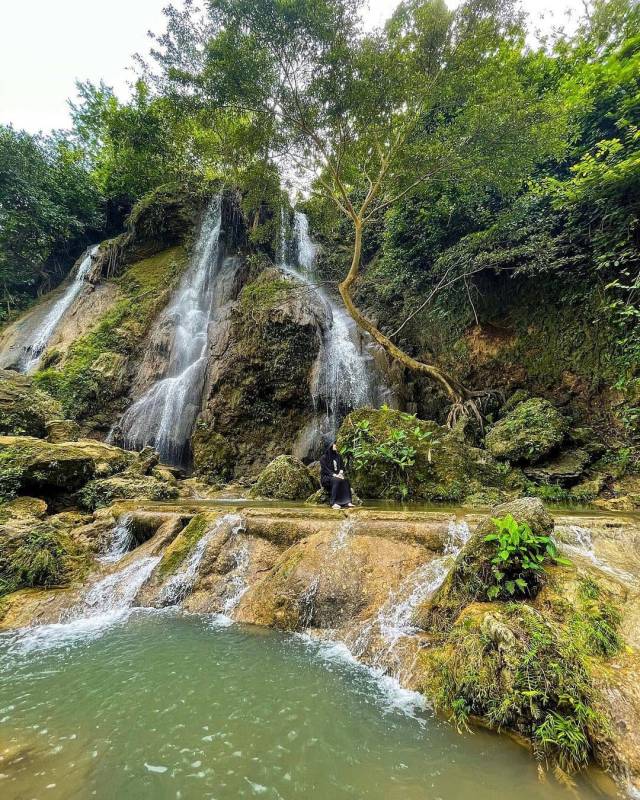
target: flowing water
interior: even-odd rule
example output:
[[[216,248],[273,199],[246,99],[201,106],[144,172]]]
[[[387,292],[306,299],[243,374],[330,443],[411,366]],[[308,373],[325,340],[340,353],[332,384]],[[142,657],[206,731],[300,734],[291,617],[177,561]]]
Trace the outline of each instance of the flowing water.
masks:
[[[343,418],[354,408],[375,404],[383,388],[374,368],[373,360],[365,347],[355,324],[342,305],[323,289],[314,271],[318,249],[310,236],[307,216],[295,211],[293,233],[290,228],[286,211],[281,209],[280,234],[277,261],[280,268],[300,281],[319,299],[325,310],[328,323],[324,334],[316,372],[317,378],[313,391],[313,400],[317,413],[307,434],[311,449],[319,449],[321,444],[334,436]]]
[[[193,587],[197,577],[199,567],[205,552],[213,538],[227,530],[234,536],[243,528],[244,524],[241,516],[234,514],[227,514],[219,518],[199,540],[191,553],[185,561],[179,571],[172,575],[163,587],[161,595],[161,604],[165,606],[176,605],[183,601]]]
[[[111,628],[101,638],[85,641],[82,646],[16,653],[0,635],[0,706],[1,732],[0,795],[7,800],[44,797],[53,800],[185,800],[253,798],[323,800],[507,800],[516,792],[521,800],[593,800],[602,796],[590,783],[579,781],[576,796],[549,777],[541,783],[529,754],[508,740],[480,731],[472,735],[458,735],[449,725],[416,708],[409,694],[388,689],[348,659],[341,649],[274,632],[216,625],[206,617],[144,612],[132,615],[126,625]]]
[[[156,449],[165,463],[184,466],[188,460],[188,444],[193,424],[201,406],[201,397],[208,357],[209,328],[220,300],[218,290],[220,268],[223,261],[219,243],[222,214],[222,201],[219,195],[210,206],[201,227],[191,262],[172,301],[163,314],[161,323],[172,322],[173,334],[169,349],[168,363],[163,377],[152,385],[125,413],[118,424],[112,438],[129,449],[140,450],[149,444]]]
[[[121,560],[133,547],[135,540],[131,528],[131,516],[128,514],[124,514],[114,527],[104,550],[99,557],[100,561],[105,564],[112,564]]]
[[[86,279],[92,265],[93,257],[98,249],[98,245],[90,248],[82,259],[74,279],[62,295],[52,307],[32,336],[32,340],[26,348],[19,366],[21,372],[28,373],[37,367],[41,357],[58,325],[67,311],[82,289],[86,284]]]

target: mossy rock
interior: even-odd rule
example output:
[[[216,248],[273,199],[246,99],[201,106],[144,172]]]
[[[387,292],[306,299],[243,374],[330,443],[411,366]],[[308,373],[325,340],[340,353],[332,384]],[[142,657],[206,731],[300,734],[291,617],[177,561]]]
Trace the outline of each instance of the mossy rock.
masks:
[[[175,484],[150,476],[125,474],[93,480],[86,484],[78,494],[78,501],[81,507],[92,511],[98,508],[108,505],[115,500],[132,499],[164,500],[175,499],[179,493]]]
[[[0,440],[0,489],[11,487],[14,494],[18,492],[28,494],[71,492],[79,489],[95,477],[107,477],[122,471],[136,460],[136,454],[121,449],[95,440],[84,440],[66,443],[54,443],[31,437],[3,436]]]
[[[511,514],[517,522],[528,524],[534,534],[540,536],[553,534],[554,522],[539,498],[525,497],[495,506],[489,515],[483,519],[458,555],[453,567],[435,596],[417,608],[414,614],[414,623],[425,630],[445,630],[468,604],[474,602],[484,602],[489,600],[488,590],[494,583],[492,560],[496,553],[494,543],[485,543],[485,536],[496,531],[493,519]],[[541,587],[545,576],[541,574],[528,588],[529,596],[534,596]]]
[[[535,463],[559,448],[565,437],[568,427],[566,418],[547,400],[540,398],[532,398],[519,404],[503,418],[494,425],[485,437],[485,444],[490,453],[497,459],[518,463]]]
[[[578,482],[583,475],[586,468],[590,461],[590,457],[586,450],[576,449],[562,452],[553,458],[540,463],[523,467],[523,472],[527,478],[537,483],[564,486],[569,486]]]
[[[46,437],[48,441],[58,443],[76,441],[80,438],[80,426],[75,421],[64,419],[54,419],[47,422],[46,427]]]
[[[441,645],[424,652],[420,657],[423,673],[420,688],[433,696],[441,709],[449,713],[461,727],[470,719],[482,719],[494,728],[511,730],[526,738],[539,758],[547,760],[568,773],[587,766],[595,750],[607,736],[608,723],[601,712],[591,676],[593,650],[584,639],[576,635],[575,619],[584,621],[582,609],[557,619],[524,603],[477,604],[465,608]]]
[[[191,442],[193,457],[193,471],[196,476],[207,483],[214,485],[218,485],[226,483],[232,479],[237,452],[235,446],[225,437],[210,428],[201,420],[196,426]]]
[[[459,501],[466,496],[487,486],[499,487],[503,485],[506,471],[490,454],[469,444],[465,439],[461,429],[451,431],[432,421],[421,420],[412,415],[388,408],[379,409],[361,408],[348,415],[338,432],[337,439],[339,449],[347,455],[358,434],[358,425],[367,424],[367,437],[372,449],[385,445],[399,431],[405,436],[404,443],[415,451],[412,465],[400,472],[396,465],[382,458],[371,458],[361,468],[349,463],[349,476],[354,489],[360,497],[373,499],[384,498],[430,501]]]
[[[196,514],[187,525],[167,547],[164,551],[156,572],[157,580],[163,580],[176,572],[180,566],[191,553],[197,544],[207,531],[212,522],[208,514]]]
[[[306,467],[299,459],[288,455],[281,455],[272,461],[260,474],[256,483],[251,489],[250,496],[255,497],[295,501],[296,500],[305,500],[312,494],[316,487],[314,481]]]
[[[44,437],[47,433],[47,426],[50,420],[62,418],[62,408],[59,402],[43,391],[34,386],[31,378],[8,370],[0,370],[0,435],[26,435],[38,437]]]

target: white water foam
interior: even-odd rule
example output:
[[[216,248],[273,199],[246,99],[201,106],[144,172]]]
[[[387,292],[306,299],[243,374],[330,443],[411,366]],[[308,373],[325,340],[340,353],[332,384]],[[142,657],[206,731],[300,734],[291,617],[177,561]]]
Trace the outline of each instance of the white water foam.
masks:
[[[192,551],[185,561],[180,570],[170,577],[163,587],[160,596],[160,603],[165,606],[172,606],[180,604],[192,590],[195,583],[203,556],[210,542],[225,527],[231,526],[231,534],[234,535],[243,529],[244,523],[242,517],[236,514],[226,514],[216,520],[213,526],[201,537]]]
[[[97,638],[114,625],[126,621],[132,613],[132,608],[135,598],[159,561],[159,556],[138,559],[120,570],[108,575],[91,586],[81,603],[61,614],[61,622],[21,629],[2,635],[9,639],[10,644],[7,653],[11,655],[27,654],[34,651],[51,650],[66,647]]]
[[[131,550],[134,543],[134,537],[131,528],[131,514],[124,514],[112,530],[110,538],[104,551],[99,557],[100,562],[106,564],[113,564],[119,561]]]
[[[74,279],[60,298],[50,310],[34,333],[31,342],[25,350],[19,369],[26,374],[36,368],[48,343],[61,320],[86,283],[86,278],[92,266],[93,258],[100,246],[96,245],[89,249],[80,264]]]
[[[577,525],[570,525],[566,526],[558,525],[554,528],[560,536],[556,541],[556,546],[567,554],[583,558],[589,561],[599,570],[628,584],[636,585],[638,580],[634,575],[615,567],[604,561],[596,554],[591,533],[588,529]]]

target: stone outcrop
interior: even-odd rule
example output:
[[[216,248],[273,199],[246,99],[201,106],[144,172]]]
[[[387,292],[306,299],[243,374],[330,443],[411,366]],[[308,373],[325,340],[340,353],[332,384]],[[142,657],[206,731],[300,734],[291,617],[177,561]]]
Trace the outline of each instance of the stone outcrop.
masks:
[[[62,409],[60,404],[47,394],[34,386],[31,378],[9,370],[0,370],[0,435],[25,435],[39,437],[44,437],[48,435],[50,426],[62,417]]]
[[[349,461],[349,475],[355,490],[362,498],[383,498],[431,501],[457,501],[488,486],[499,487],[504,483],[504,471],[488,452],[468,444],[461,429],[452,431],[431,421],[421,420],[412,415],[391,409],[378,410],[363,408],[352,412],[344,421],[338,433],[338,446]],[[365,452],[365,457],[359,460],[359,452]],[[400,465],[403,458],[406,468]]]
[[[295,457],[286,455],[280,455],[265,467],[259,476],[257,481],[251,490],[251,496],[284,500],[305,500],[317,489],[317,484],[304,464]]]
[[[205,409],[196,427],[193,439],[194,468],[199,477],[216,481],[229,475],[233,463],[233,475],[255,474],[280,453],[289,451],[298,434],[305,426],[313,412],[310,386],[313,368],[320,345],[322,328],[326,323],[324,310],[304,286],[283,276],[278,270],[266,268],[245,285],[227,318],[218,328],[213,346]],[[265,267],[261,261],[257,268]]]
[[[561,446],[568,429],[567,419],[548,401],[540,398],[532,398],[519,403],[491,428],[485,438],[485,444],[490,453],[496,458],[512,462],[534,463],[542,459]]]

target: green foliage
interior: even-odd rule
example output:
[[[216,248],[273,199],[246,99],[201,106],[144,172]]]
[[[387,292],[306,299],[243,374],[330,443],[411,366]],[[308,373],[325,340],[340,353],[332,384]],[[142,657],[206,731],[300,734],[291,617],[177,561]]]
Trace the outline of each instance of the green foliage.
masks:
[[[0,258],[0,289],[4,315],[27,304],[41,290],[50,288],[58,282],[88,242],[91,231],[102,226],[102,212],[98,188],[86,168],[83,151],[68,138],[59,133],[48,136],[33,135],[0,125]]]
[[[546,620],[539,612],[524,604],[502,606],[495,615],[471,614],[465,616],[452,630],[444,646],[428,657],[435,668],[434,686],[437,703],[448,710],[459,725],[464,726],[471,715],[483,717],[494,727],[511,729],[530,739],[537,756],[569,772],[586,766],[590,760],[594,738],[606,735],[607,722],[597,710],[597,696],[591,682],[589,655],[580,641],[575,639],[571,627]]]
[[[2,548],[3,554],[0,558],[0,594],[28,587],[45,587],[65,585],[83,573],[89,562],[88,554],[66,534],[42,523],[36,525],[18,540],[17,546],[10,548],[6,545]]]
[[[550,536],[535,534],[526,522],[518,523],[510,513],[504,517],[493,519],[496,531],[485,536],[484,541],[492,544],[497,552],[491,561],[494,584],[487,590],[487,595],[491,600],[530,595],[539,585],[547,563],[566,564],[571,563],[559,556],[555,545]]]
[[[428,458],[431,462],[431,446],[437,444],[432,431],[424,430],[418,425],[410,432],[400,429],[390,429],[385,439],[377,438],[372,432],[370,420],[364,419],[355,423],[352,434],[342,446],[342,451],[349,463],[357,470],[365,470],[371,467],[382,468],[389,480],[388,492],[390,497],[406,499],[409,493],[407,482],[407,474],[415,464],[416,449],[412,440],[427,447]]]

